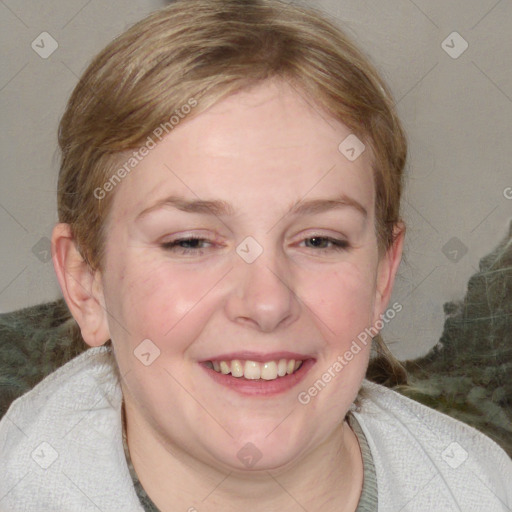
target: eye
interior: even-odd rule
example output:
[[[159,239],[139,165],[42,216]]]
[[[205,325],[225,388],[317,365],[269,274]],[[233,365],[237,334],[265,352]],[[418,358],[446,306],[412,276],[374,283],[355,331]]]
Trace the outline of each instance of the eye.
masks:
[[[312,236],[304,239],[305,242],[312,241],[312,247],[320,250],[316,252],[321,252],[342,251],[347,250],[351,245],[345,240],[322,236]],[[330,248],[326,248],[325,244],[331,244]]]
[[[174,252],[179,252],[184,255],[190,253],[203,254],[200,250],[204,247],[197,247],[203,243],[203,242],[210,243],[207,239],[194,237],[187,238],[178,239],[164,243],[161,246],[163,249]]]
[[[178,252],[183,255],[194,253],[195,255],[203,255],[202,249],[205,249],[204,243],[212,245],[212,243],[207,239],[195,237],[191,237],[187,238],[182,238],[174,240],[161,244],[161,246],[165,251]],[[306,242],[311,240],[311,244],[310,248],[316,249],[316,252],[322,252],[343,251],[350,248],[350,244],[345,240],[322,236],[311,236],[303,240]],[[326,247],[326,244],[330,245],[330,247]]]

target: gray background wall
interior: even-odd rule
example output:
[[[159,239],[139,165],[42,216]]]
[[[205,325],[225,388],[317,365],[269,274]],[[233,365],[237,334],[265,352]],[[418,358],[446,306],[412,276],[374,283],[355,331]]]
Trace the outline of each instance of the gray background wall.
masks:
[[[463,297],[469,277],[477,270],[479,259],[487,253],[506,235],[512,214],[512,0],[431,1],[423,0],[317,0],[308,2],[333,16],[370,56],[393,89],[410,142],[410,156],[403,214],[407,224],[406,261],[402,263],[393,299],[403,304],[403,309],[383,331],[392,351],[400,358],[413,358],[426,352],[439,340],[444,321],[442,303]],[[0,107],[3,119],[0,200],[0,262],[0,313],[60,297],[50,257],[49,240],[56,217],[55,193],[58,167],[56,129],[69,95],[90,59],[117,34],[166,2],[154,0],[116,0],[104,3],[97,0],[48,0],[42,3],[25,0],[0,0],[1,29],[0,36],[4,52],[0,78]],[[59,46],[48,58],[41,58],[54,44],[43,32],[49,33]]]

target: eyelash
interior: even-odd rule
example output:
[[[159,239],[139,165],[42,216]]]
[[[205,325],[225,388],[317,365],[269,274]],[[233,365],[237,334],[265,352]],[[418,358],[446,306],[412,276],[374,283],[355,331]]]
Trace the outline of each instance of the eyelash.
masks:
[[[333,252],[331,251],[339,252],[348,250],[350,248],[350,244],[345,240],[336,239],[331,237],[313,235],[303,240],[310,240],[314,239],[321,240],[325,240],[333,245],[329,248],[322,248],[314,252]],[[193,237],[183,238],[167,242],[161,245],[163,249],[170,251],[175,251],[179,249],[179,244],[185,242],[193,242],[198,241],[211,243],[208,239]],[[202,249],[198,248],[180,248],[184,250],[180,254],[184,255],[192,253],[196,253]],[[199,254],[203,254],[200,251]]]

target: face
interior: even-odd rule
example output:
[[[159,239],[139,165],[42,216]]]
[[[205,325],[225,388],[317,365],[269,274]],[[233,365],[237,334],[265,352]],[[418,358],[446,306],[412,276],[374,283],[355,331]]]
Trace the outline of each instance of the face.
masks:
[[[363,380],[369,356],[370,342],[336,371],[332,367],[350,348],[354,339],[377,319],[383,309],[382,290],[389,279],[389,260],[379,259],[375,229],[374,188],[368,151],[351,162],[337,148],[350,133],[348,128],[311,107],[302,96],[281,82],[268,82],[248,91],[233,95],[195,117],[182,122],[145,157],[117,187],[106,229],[106,253],[101,283],[109,330],[121,374],[127,411],[146,431],[175,452],[182,451],[210,464],[240,471],[247,467],[243,454],[261,458],[257,468],[275,468],[292,464],[316,448],[338,429]],[[314,396],[307,391],[331,368],[332,378]]]

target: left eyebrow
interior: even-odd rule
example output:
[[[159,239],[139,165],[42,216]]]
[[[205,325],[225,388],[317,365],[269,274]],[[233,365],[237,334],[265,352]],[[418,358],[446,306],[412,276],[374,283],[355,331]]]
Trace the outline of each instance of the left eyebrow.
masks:
[[[163,199],[139,213],[137,219],[148,214],[152,211],[169,206],[184,212],[219,216],[234,216],[236,212],[233,206],[228,202],[221,200],[189,200],[183,197],[173,195]],[[314,199],[305,201],[299,200],[291,204],[288,210],[290,214],[296,216],[317,214],[337,209],[349,207],[353,208],[360,213],[366,218],[368,214],[364,206],[356,200],[345,195],[342,195],[337,197],[329,199]]]
[[[368,215],[366,208],[356,200],[345,195],[338,196],[340,197],[329,199],[316,199],[305,201],[300,200],[290,206],[290,215],[300,215],[317,214],[336,209],[347,207],[353,208],[360,213],[366,218]]]

